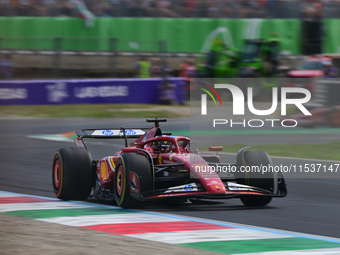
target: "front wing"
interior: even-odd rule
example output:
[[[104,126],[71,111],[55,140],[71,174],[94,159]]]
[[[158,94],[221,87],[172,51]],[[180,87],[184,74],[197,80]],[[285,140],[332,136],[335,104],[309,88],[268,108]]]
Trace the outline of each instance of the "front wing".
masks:
[[[200,198],[219,199],[238,198],[244,196],[254,195],[259,196],[282,197],[286,196],[287,192],[286,188],[284,183],[279,185],[277,191],[273,192],[255,187],[246,185],[238,184],[234,182],[225,182],[226,192],[224,193],[209,193],[204,189],[202,184],[193,182],[185,185],[176,186],[161,190],[155,190],[151,192],[146,193],[139,197],[139,199],[144,200],[149,200],[167,198],[173,198],[177,197],[182,198]]]

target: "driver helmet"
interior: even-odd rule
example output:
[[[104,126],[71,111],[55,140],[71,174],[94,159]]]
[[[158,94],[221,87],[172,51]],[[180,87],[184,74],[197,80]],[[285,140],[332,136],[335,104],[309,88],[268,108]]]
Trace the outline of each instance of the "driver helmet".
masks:
[[[172,152],[173,146],[171,142],[165,141],[155,141],[153,144],[153,150],[154,152],[165,153]]]

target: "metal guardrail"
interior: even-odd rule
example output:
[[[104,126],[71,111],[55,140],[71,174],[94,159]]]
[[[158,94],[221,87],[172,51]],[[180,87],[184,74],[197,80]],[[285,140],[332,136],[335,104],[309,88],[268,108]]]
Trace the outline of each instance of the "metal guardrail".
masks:
[[[136,43],[117,39],[118,38],[104,37],[0,37],[0,55],[35,55],[50,56],[52,57],[53,77],[58,78],[62,76],[61,72],[62,56],[101,56],[107,58],[107,68],[109,77],[115,77],[117,68],[117,57],[134,57],[138,58],[143,57],[156,57],[162,59],[163,63],[165,63],[167,57],[184,57],[193,56],[193,54],[185,53],[171,53],[167,52],[167,42],[162,40],[158,41],[138,41],[137,43],[145,44],[149,44],[151,46],[146,48],[146,50],[142,51],[137,48],[135,49],[132,48],[128,51],[119,50],[121,44],[132,43]],[[97,42],[106,42],[106,47],[102,50],[91,50],[91,42],[99,43]],[[76,42],[72,48],[72,42],[68,50],[63,49],[62,45],[70,42],[71,41]],[[32,42],[33,43],[23,43],[24,40]],[[40,44],[38,43],[45,40],[45,44]],[[45,45],[51,49],[44,49]]]
[[[56,78],[61,78],[66,75],[66,72],[80,70],[97,70],[96,72],[101,73],[110,77],[122,77],[127,72],[133,76],[133,64],[137,62],[139,58],[146,57],[150,60],[156,58],[161,59],[163,63],[172,63],[174,68],[179,65],[178,63],[190,58],[201,58],[206,54],[198,53],[174,52],[167,52],[167,45],[166,41],[138,41],[141,43],[147,43],[152,45],[153,51],[141,51],[137,49],[131,49],[127,51],[118,50],[119,42],[127,43],[128,42],[114,38],[102,37],[95,38],[91,37],[32,37],[28,38],[24,37],[0,37],[0,59],[6,55],[14,56],[19,55],[28,57],[22,58],[15,57],[16,61],[20,61],[22,65],[21,70],[32,68],[37,68],[44,69],[47,73],[51,70],[50,76]],[[103,50],[80,50],[76,47],[69,50],[62,50],[62,45],[64,40],[80,40],[84,41],[88,40],[93,41],[103,40],[107,42],[108,47]],[[300,60],[301,56],[289,55],[280,55],[280,61],[285,65],[289,65]],[[32,65],[32,58],[29,56],[48,57],[43,60],[45,64]],[[45,40],[50,41],[49,45],[53,47],[52,49],[41,49],[39,44],[33,43]],[[96,59],[90,60],[85,57],[102,57],[99,64]],[[26,40],[33,42],[30,44],[26,44],[21,41]],[[14,43],[7,43],[5,48],[3,46],[5,41]],[[123,69],[121,61],[126,62]],[[15,45],[16,41],[23,44],[21,45]],[[21,49],[14,48],[18,46],[25,47]],[[75,57],[84,57],[84,61],[79,58]]]

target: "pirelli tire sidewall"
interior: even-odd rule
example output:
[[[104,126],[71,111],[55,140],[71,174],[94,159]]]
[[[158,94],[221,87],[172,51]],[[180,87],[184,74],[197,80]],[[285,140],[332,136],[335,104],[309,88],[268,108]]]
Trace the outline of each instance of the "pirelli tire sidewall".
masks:
[[[140,208],[144,206],[144,202],[139,199],[134,198],[130,193],[131,186],[130,183],[130,171],[134,172],[138,177],[140,193],[146,192],[152,190],[153,179],[151,168],[149,162],[145,156],[141,154],[135,153],[125,153],[120,156],[116,164],[114,184],[114,195],[117,205],[118,205],[124,208]]]
[[[76,148],[63,148],[58,150],[55,154],[53,159],[52,172],[52,181],[53,189],[55,194],[59,199],[70,200],[86,200],[90,194],[94,181],[94,174],[93,167],[92,158],[90,154],[86,149]]]

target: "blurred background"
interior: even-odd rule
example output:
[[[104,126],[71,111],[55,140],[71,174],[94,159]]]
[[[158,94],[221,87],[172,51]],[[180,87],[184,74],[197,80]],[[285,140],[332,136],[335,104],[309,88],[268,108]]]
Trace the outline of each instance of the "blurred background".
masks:
[[[98,1],[80,0],[0,0],[0,47],[2,72],[1,79],[72,78],[92,78],[115,77],[124,78],[140,76],[141,64],[150,68],[148,72],[141,75],[148,77],[173,76],[197,76],[206,77],[210,75],[194,72],[203,65],[220,66],[224,64],[206,56],[218,39],[227,48],[233,50],[238,59],[245,50],[249,53],[255,53],[255,48],[245,46],[245,39],[257,39],[268,40],[275,37],[281,45],[275,52],[279,56],[280,64],[287,69],[297,67],[304,56],[325,53],[338,53],[340,40],[336,31],[340,14],[340,1],[332,0],[180,0],[173,1],[138,0],[102,0]],[[224,56],[221,61],[227,62],[231,59]],[[221,53],[224,49],[214,50]],[[222,77],[229,77],[226,72]]]
[[[316,95],[316,104],[326,104],[332,108],[339,104],[338,100],[330,97],[338,93],[337,82],[339,63],[340,37],[337,32],[339,25],[340,1],[332,0],[181,0],[172,1],[160,0],[102,0],[98,1],[80,0],[0,0],[0,7],[0,105],[19,104],[124,103],[138,103],[185,104],[189,96],[188,78],[280,78],[284,77],[293,78],[286,86],[305,87]],[[275,83],[265,82],[256,87],[260,98],[262,94],[271,90]],[[320,86],[316,79],[329,79]],[[267,100],[267,96],[262,96],[262,100]]]
[[[252,128],[225,128],[200,136],[202,143],[197,145],[201,150],[213,145],[223,145],[225,152],[235,153],[247,144],[254,149],[266,150],[271,156],[290,157],[303,159],[288,159],[276,158],[273,163],[278,165],[319,163],[310,159],[323,159],[321,163],[330,165],[339,160],[340,94],[339,68],[340,50],[340,1],[336,0],[93,0],[0,0],[0,128],[2,142],[0,148],[3,174],[0,180],[0,189],[28,194],[53,196],[50,171],[53,154],[58,147],[69,147],[75,131],[83,128],[118,127],[123,125],[128,127],[147,126],[143,118],[164,117],[171,118],[168,123],[164,123],[164,130],[177,135],[201,135],[192,131],[201,128],[199,120],[190,118],[189,93],[195,86],[190,86],[188,81],[198,78],[247,78],[244,84],[254,88],[254,96],[261,109],[269,109],[272,101],[271,89],[279,85],[308,88],[312,93],[312,99],[308,107],[313,115],[308,118],[291,108],[287,117],[298,120],[300,125],[295,129],[285,129],[279,126],[271,127],[265,126],[263,130]],[[339,220],[338,172],[326,180],[317,177],[310,180],[289,180],[289,191],[291,195],[274,206],[284,210],[280,213],[261,210],[237,210],[232,206],[228,213],[228,220],[246,224],[254,224],[254,218],[261,226],[340,237],[333,224]],[[225,204],[221,203],[221,211],[210,211],[211,204],[206,205],[207,209],[191,215],[225,220]],[[109,152],[100,144],[96,144],[97,151]],[[110,145],[109,150],[115,152],[119,144]],[[223,110],[233,103],[223,101]],[[196,87],[208,89],[205,85],[195,82]],[[211,100],[210,110],[217,108]],[[231,160],[235,161],[235,156],[227,154]],[[325,207],[329,217],[324,217]],[[270,116],[279,119],[280,115]]]

